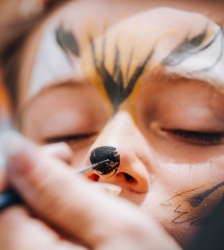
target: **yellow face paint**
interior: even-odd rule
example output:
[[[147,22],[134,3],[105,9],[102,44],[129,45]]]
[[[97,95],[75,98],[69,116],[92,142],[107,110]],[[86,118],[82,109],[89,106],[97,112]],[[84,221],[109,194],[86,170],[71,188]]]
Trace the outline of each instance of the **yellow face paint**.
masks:
[[[197,27],[190,31],[183,31],[182,27],[177,23],[164,22],[161,18],[159,20],[156,11],[149,11],[125,20],[118,24],[96,39],[90,38],[90,46],[84,51],[82,59],[82,64],[85,75],[89,78],[91,83],[98,89],[103,97],[113,108],[113,113],[115,113],[120,109],[128,109],[135,116],[134,106],[141,86],[144,82],[142,76],[144,72],[153,72],[158,69],[163,69],[166,73],[173,68],[172,61],[182,64],[186,60],[193,54],[205,50],[205,56],[207,52],[206,49],[209,42],[216,43],[215,38],[219,31],[218,26],[204,18],[196,16],[197,19],[201,19]],[[188,14],[181,12],[184,17],[188,23]],[[169,14],[172,15],[172,10],[166,10]],[[200,60],[200,52],[196,59]],[[180,74],[183,73],[189,69],[184,69]],[[175,66],[178,72],[179,65]],[[194,68],[190,70],[194,73]],[[198,75],[204,75],[203,74],[199,72]]]
[[[87,76],[100,92],[112,113],[123,107],[126,101],[125,109],[134,104],[143,81],[141,79],[144,71],[154,71],[156,67],[161,66],[168,69],[169,72],[181,74],[188,70],[186,67],[180,72],[179,68],[183,63],[176,67],[162,64],[168,57],[186,41],[188,44],[192,42],[196,36],[205,33],[204,39],[198,45],[198,49],[203,49],[212,39],[216,37],[219,27],[214,23],[203,17],[198,17],[194,14],[198,21],[192,30],[182,30],[184,23],[188,24],[189,16],[186,12],[175,13],[176,21],[170,23],[159,18],[157,11],[151,10],[129,18],[119,23],[100,36],[100,30],[94,22],[89,19],[89,27],[90,33],[85,29],[79,29],[77,42],[79,42],[81,54],[81,58],[77,55],[71,57],[72,53],[68,52],[66,48],[60,46],[55,39],[55,33],[59,27],[51,27],[43,37],[41,45],[39,46],[34,68],[31,77],[31,82],[28,91],[28,98],[36,95],[46,86],[72,78],[78,78],[83,77],[82,73]],[[163,15],[173,15],[173,10],[166,9]],[[214,72],[221,76],[222,72],[216,67]],[[94,37],[89,45],[89,34]],[[178,23],[180,14],[182,21],[181,26]],[[69,62],[71,59],[75,67],[71,67]],[[221,33],[217,38],[217,44],[221,38]],[[51,59],[58,55],[59,60]],[[68,34],[73,32],[65,29]],[[214,62],[218,59],[220,57],[215,57]],[[187,67],[192,63],[186,63]],[[82,64],[80,68],[80,58]],[[160,10],[161,15],[164,11]],[[200,61],[206,62],[205,59]],[[195,70],[190,68],[192,72]],[[223,66],[220,63],[219,67]]]
[[[83,55],[83,64],[84,71],[92,83],[96,87],[107,102],[109,101],[112,105],[113,109],[113,113],[115,113],[121,108],[134,106],[141,83],[140,78],[153,54],[153,50],[150,46],[141,53],[137,52],[139,47],[135,44],[137,40],[137,44],[140,45],[139,42],[133,34],[129,32],[125,33],[128,37],[129,42],[128,46],[125,41],[127,37],[121,37],[121,35],[127,29],[125,21],[121,26],[118,26],[110,31],[109,31],[99,38],[94,40],[90,37],[90,45]],[[144,52],[148,50],[149,54]]]

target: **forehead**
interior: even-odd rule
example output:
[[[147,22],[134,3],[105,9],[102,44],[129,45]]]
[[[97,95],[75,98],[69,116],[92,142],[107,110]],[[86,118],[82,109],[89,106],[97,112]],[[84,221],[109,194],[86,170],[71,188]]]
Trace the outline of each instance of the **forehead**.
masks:
[[[160,74],[172,76],[179,76],[208,83],[215,84],[222,86],[224,61],[223,50],[223,32],[222,28],[204,16],[195,13],[191,13],[164,8],[146,12],[123,21],[108,31],[99,38],[91,40],[91,44],[83,57],[83,66],[87,75],[98,85],[97,76],[100,75],[101,80],[110,97],[110,99],[119,99],[117,95],[125,97],[141,80],[143,75],[148,75],[148,80],[145,82],[150,82],[149,77],[153,75]],[[112,89],[107,85],[114,85],[113,89],[117,89],[115,96],[111,95]]]
[[[59,14],[41,33],[39,37],[39,42],[34,54],[33,66],[30,70],[30,74],[27,82],[29,83],[26,91],[31,97],[41,91],[41,89],[52,84],[68,79],[66,78],[88,77],[93,83],[98,82],[97,78],[100,77],[104,84],[111,84],[103,75],[103,69],[107,71],[116,84],[114,73],[116,74],[121,73],[123,80],[123,85],[126,86],[133,76],[138,77],[145,71],[150,72],[162,70],[172,74],[176,74],[201,80],[207,79],[206,74],[213,80],[216,78],[216,82],[220,81],[222,64],[223,32],[221,28],[208,19],[198,14],[174,10],[165,8],[152,10],[122,21],[97,38],[93,31],[97,26],[102,28],[105,18],[101,18],[92,16],[92,21],[90,21],[91,14],[86,10],[82,13],[83,6],[73,6],[79,15],[69,15],[67,11]],[[58,33],[68,37],[72,43],[73,49],[75,46],[76,53],[67,50],[58,40]]]
[[[21,106],[26,96],[33,78],[34,81],[41,81],[42,75],[42,71],[45,67],[47,63],[50,68],[52,65],[55,70],[59,68],[64,68],[64,75],[69,75],[70,65],[66,65],[66,58],[62,54],[63,50],[62,48],[58,49],[58,45],[55,36],[56,31],[59,27],[63,27],[64,30],[74,35],[77,42],[81,49],[83,45],[83,36],[86,36],[90,30],[95,33],[104,29],[106,25],[112,25],[124,16],[126,11],[124,7],[115,15],[110,15],[112,6],[114,8],[116,7],[111,3],[113,2],[100,0],[98,1],[87,0],[85,1],[72,1],[56,11],[46,19],[31,33],[24,46],[23,53],[22,64],[20,68],[19,83],[20,88],[19,99]],[[49,78],[50,73],[45,71],[43,77],[45,80]],[[44,87],[45,81],[42,82],[38,88]],[[56,56],[58,60],[54,60],[54,56]],[[58,63],[61,59],[64,62]],[[38,68],[36,72],[34,67]],[[34,87],[34,93],[36,88]]]
[[[131,66],[136,67],[147,58],[147,55],[151,54],[149,66],[153,69],[160,65],[166,68],[173,66],[177,66],[192,56],[200,57],[202,55],[208,64],[211,59],[211,50],[221,54],[223,45],[222,41],[223,33],[222,28],[210,20],[203,16],[195,13],[190,13],[166,8],[162,8],[143,13],[123,21],[108,31],[99,38],[94,40],[87,53],[91,54],[91,50],[94,45],[95,55],[98,59],[104,59],[105,64],[108,69],[112,70],[111,63],[115,61],[117,52],[121,58],[119,64],[122,68]],[[188,71],[201,71],[199,63],[198,68],[195,63]],[[93,61],[86,59],[85,63],[91,62]],[[130,66],[130,57],[132,61]],[[186,65],[185,70],[188,69]]]

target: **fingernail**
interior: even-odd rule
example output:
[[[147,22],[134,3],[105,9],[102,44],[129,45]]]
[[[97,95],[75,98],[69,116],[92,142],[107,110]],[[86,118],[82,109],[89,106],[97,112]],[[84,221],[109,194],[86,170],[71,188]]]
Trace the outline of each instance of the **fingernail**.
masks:
[[[3,164],[9,168],[10,172],[19,173],[26,171],[27,171],[27,164],[24,164],[23,158],[20,157],[21,153],[27,152],[29,148],[25,139],[18,132],[14,131],[10,131],[3,134],[0,139],[0,146],[2,154],[2,164]]]
[[[0,140],[1,142],[1,147],[4,154],[6,158],[11,157],[13,157],[19,155],[24,148],[24,140],[22,136],[18,133],[14,131],[9,131],[11,132],[7,132],[2,135]]]
[[[5,167],[7,162],[7,151],[6,153],[7,142],[12,134],[12,132],[6,131],[8,132],[1,133],[0,140],[0,167]]]
[[[6,163],[5,158],[3,154],[4,153],[0,151],[0,170],[2,167],[3,169]]]

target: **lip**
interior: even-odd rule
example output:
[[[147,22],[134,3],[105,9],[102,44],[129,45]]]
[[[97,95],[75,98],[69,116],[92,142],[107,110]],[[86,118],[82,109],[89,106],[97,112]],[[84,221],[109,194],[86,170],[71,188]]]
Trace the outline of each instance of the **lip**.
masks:
[[[139,191],[132,188],[128,189],[133,193],[140,195],[143,195],[148,193],[149,191],[149,189],[148,189],[144,191]]]
[[[141,206],[145,200],[148,194],[148,192],[139,192],[139,191],[132,188],[133,189],[129,188],[125,188],[127,189],[122,189],[122,191],[120,195],[119,195],[120,197],[125,199],[131,202],[132,203],[136,204],[137,206]]]
[[[136,188],[132,186],[134,185],[127,185],[127,186],[126,190],[132,193],[139,195],[143,195],[148,193],[149,191],[149,187],[145,188],[147,189],[142,189],[142,190],[136,186]]]

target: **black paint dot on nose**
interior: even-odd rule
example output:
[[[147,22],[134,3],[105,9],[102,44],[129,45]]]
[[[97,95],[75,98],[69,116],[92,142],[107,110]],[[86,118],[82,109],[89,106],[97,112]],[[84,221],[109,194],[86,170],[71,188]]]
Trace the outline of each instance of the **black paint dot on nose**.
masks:
[[[90,162],[93,164],[109,159],[109,162],[103,164],[96,168],[95,169],[98,173],[102,175],[106,175],[112,172],[115,174],[116,174],[120,164],[120,156],[116,150],[116,148],[107,146],[101,146],[103,147],[94,148],[96,149],[92,150],[90,157]]]

